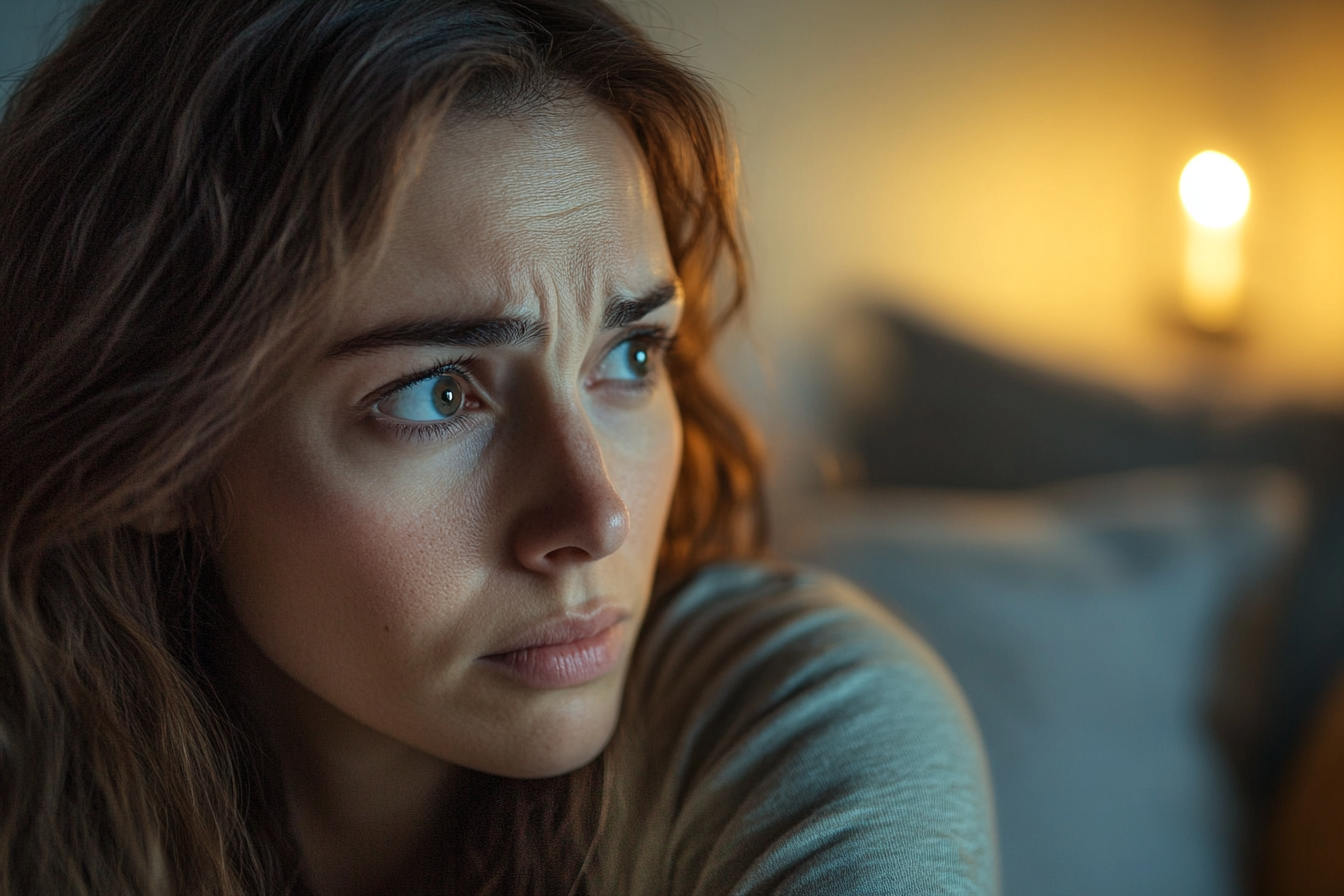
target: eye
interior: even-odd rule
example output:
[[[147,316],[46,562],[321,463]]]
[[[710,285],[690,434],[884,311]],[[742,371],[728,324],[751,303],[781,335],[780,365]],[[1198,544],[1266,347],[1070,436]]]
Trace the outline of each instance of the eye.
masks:
[[[669,339],[661,334],[639,334],[623,341],[613,348],[602,360],[596,372],[596,378],[600,380],[639,383],[648,380],[657,373],[658,363],[666,349]]]
[[[407,385],[385,396],[374,405],[374,410],[385,416],[409,422],[436,422],[452,418],[461,410],[464,400],[464,385],[458,377],[451,374],[440,374]]]

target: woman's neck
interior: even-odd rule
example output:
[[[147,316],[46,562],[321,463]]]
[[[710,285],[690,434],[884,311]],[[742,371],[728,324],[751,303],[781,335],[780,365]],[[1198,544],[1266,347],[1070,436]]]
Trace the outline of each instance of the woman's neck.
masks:
[[[283,770],[291,827],[303,859],[305,879],[314,896],[377,896],[403,892],[418,869],[453,782],[455,767],[356,721],[290,678],[260,653],[245,635],[240,635],[237,670],[242,673],[242,686],[271,737]]]

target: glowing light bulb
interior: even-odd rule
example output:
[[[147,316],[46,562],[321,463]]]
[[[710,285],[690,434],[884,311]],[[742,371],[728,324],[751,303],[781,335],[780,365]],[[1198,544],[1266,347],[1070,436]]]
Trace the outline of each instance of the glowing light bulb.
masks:
[[[1212,333],[1225,333],[1234,330],[1242,313],[1242,286],[1241,223],[1250,203],[1250,185],[1241,167],[1227,155],[1214,151],[1203,151],[1185,165],[1179,181],[1179,194],[1188,216],[1185,269],[1182,302],[1186,317],[1196,328]]]
[[[1198,154],[1187,163],[1180,177],[1179,190],[1182,202],[1189,215],[1198,223],[1206,227],[1217,229],[1229,227],[1239,222],[1246,213],[1250,200],[1250,186],[1247,177],[1237,162],[1225,154],[1209,150]]]

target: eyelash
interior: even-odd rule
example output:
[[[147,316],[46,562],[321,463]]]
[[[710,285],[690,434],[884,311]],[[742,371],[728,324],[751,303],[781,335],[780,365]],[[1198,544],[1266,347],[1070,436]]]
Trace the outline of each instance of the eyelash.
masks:
[[[447,420],[410,423],[376,412],[377,405],[384,400],[402,389],[448,374],[452,374],[461,378],[469,388],[473,385],[470,370],[476,356],[467,356],[459,359],[437,362],[432,367],[407,374],[382,389],[368,405],[373,417],[397,437],[410,442],[423,443],[451,437],[465,431],[471,424],[468,420],[468,415],[455,416]]]
[[[464,418],[455,417],[448,420],[433,422],[409,423],[388,419],[383,425],[387,426],[395,436],[406,441],[417,443],[431,442],[452,437],[462,432],[472,425]]]
[[[410,423],[377,413],[375,409],[380,402],[399,391],[413,385],[448,374],[460,376],[468,387],[472,386],[471,366],[475,360],[475,355],[457,359],[437,362],[432,367],[405,375],[381,390],[369,405],[374,417],[398,438],[411,442],[424,443],[452,437],[461,433],[471,426],[468,415],[456,416],[444,421]],[[677,335],[668,333],[667,328],[659,326],[629,332],[619,341],[612,345],[608,352],[614,351],[622,345],[638,340],[645,341],[653,351],[656,360],[649,375],[641,380],[624,384],[622,388],[634,392],[647,392],[657,385],[665,371],[664,360],[676,343]]]

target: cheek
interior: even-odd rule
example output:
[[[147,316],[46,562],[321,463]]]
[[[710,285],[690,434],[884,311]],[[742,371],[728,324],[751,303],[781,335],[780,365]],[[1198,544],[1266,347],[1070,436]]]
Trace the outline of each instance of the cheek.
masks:
[[[355,467],[299,436],[263,429],[229,453],[221,471],[229,497],[228,527],[218,555],[225,586],[242,625],[273,661],[298,678],[344,651],[386,651],[390,665],[415,654],[414,646],[439,637],[463,609],[457,596],[472,593],[485,573],[479,562],[488,502],[466,482],[457,483],[432,470]]]
[[[631,523],[630,546],[652,564],[661,542],[673,493],[680,470],[682,443],[681,417],[670,387],[661,390],[651,403],[648,413],[608,451],[608,470],[630,513]]]

